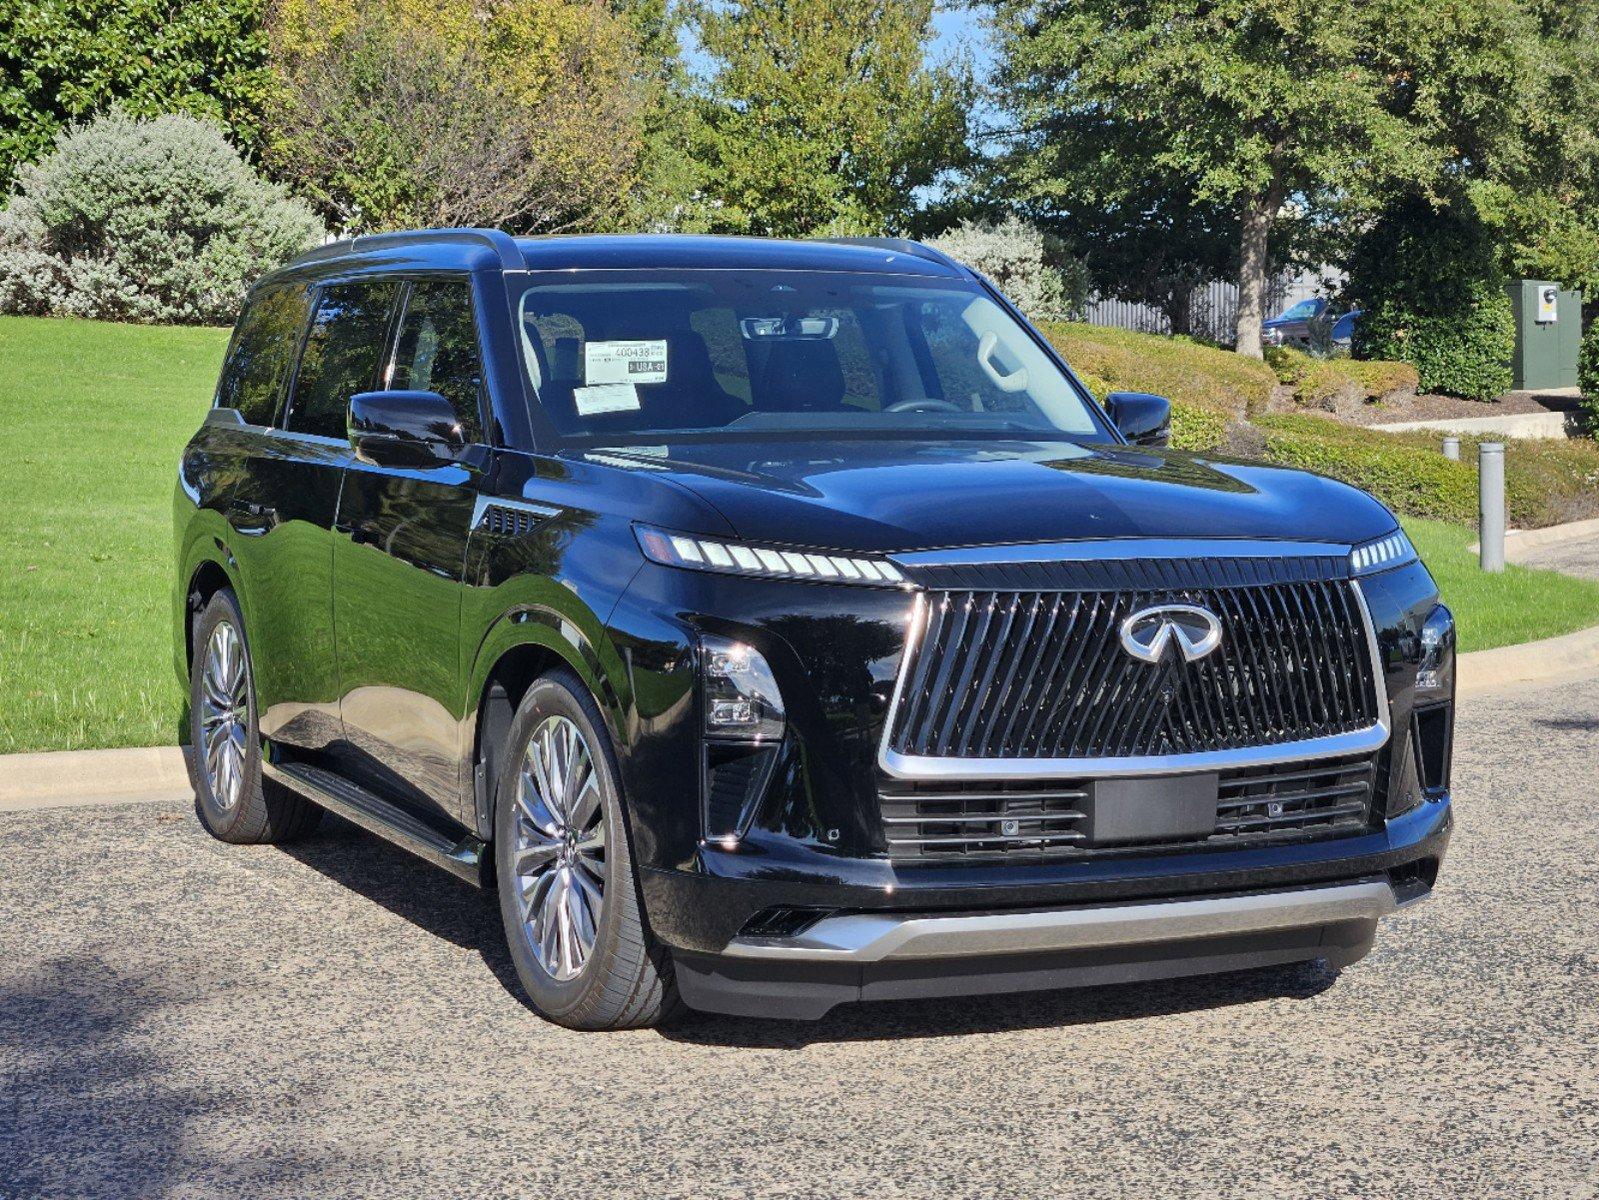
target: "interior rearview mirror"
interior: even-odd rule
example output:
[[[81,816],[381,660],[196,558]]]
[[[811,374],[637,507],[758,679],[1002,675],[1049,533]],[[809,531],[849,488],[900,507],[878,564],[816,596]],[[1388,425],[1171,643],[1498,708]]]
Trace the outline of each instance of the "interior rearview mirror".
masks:
[[[453,406],[443,395],[429,391],[396,390],[353,394],[348,403],[348,435],[358,457],[380,465],[427,465],[457,461],[466,445],[464,432]]]
[[[1125,438],[1134,445],[1158,447],[1167,447],[1170,441],[1170,401],[1164,397],[1139,392],[1113,392],[1106,397],[1104,406],[1113,423]]]

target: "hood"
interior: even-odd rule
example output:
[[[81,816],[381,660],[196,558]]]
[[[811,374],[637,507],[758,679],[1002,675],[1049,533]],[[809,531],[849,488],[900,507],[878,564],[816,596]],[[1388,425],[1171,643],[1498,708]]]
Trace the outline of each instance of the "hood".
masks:
[[[1307,472],[1141,448],[1085,445],[1062,441],[725,441],[597,449],[574,454],[592,463],[642,473],[683,486],[717,509],[740,539],[811,547],[881,551],[1120,537],[1241,538],[1354,543],[1382,536],[1396,527],[1391,513],[1364,492]],[[687,530],[726,535],[726,529]]]

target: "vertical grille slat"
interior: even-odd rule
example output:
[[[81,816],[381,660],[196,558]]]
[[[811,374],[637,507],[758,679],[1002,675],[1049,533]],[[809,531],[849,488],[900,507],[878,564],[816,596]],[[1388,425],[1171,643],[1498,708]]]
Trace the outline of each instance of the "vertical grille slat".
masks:
[[[1129,590],[952,590],[927,594],[922,637],[909,653],[888,744],[901,755],[964,759],[1081,759],[1155,756],[1271,746],[1370,729],[1378,724],[1380,685],[1353,582],[1307,576],[1309,568],[1295,566],[1288,582],[1261,582],[1265,567],[1219,565],[1213,574],[1237,584],[1171,588],[1174,572],[1134,563],[1122,571]],[[1153,665],[1127,655],[1118,640],[1122,621],[1145,606],[1175,603],[1198,605],[1214,613],[1223,627],[1221,647],[1192,664],[1171,653]]]

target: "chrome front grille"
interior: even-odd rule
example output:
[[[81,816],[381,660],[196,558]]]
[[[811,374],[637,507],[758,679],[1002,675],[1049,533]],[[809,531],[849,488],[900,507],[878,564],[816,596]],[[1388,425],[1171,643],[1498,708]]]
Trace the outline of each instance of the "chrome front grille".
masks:
[[[1212,833],[1197,839],[1104,847],[1090,844],[1084,831],[1093,779],[1019,784],[882,782],[879,791],[885,845],[891,860],[908,863],[947,863],[988,860],[1043,861],[1178,848],[1208,848],[1349,836],[1372,828],[1374,755],[1359,758],[1236,769],[1220,773],[1216,824]]]
[[[1346,578],[1295,578],[1220,586],[1171,586],[1106,590],[940,590],[923,593],[885,737],[885,762],[890,774],[918,774],[893,768],[921,760],[958,768],[965,762],[1047,763],[1052,770],[1077,764],[1090,774],[1117,773],[1117,763],[1137,762],[1154,771],[1166,760],[1188,770],[1199,756],[1260,748],[1305,746],[1305,754],[1373,748],[1386,738],[1373,643],[1357,586]],[[1120,646],[1119,627],[1130,614],[1156,604],[1200,605],[1218,617],[1224,634],[1218,650],[1192,663],[1173,653],[1154,665],[1134,659]],[[1376,735],[1359,745],[1313,744],[1363,731]],[[1191,576],[1171,583],[1201,584]]]

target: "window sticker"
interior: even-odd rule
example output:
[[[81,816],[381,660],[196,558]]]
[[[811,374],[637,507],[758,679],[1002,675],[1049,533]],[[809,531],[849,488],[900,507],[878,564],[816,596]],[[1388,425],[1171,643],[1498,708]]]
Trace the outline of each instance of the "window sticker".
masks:
[[[572,389],[577,412],[581,417],[640,410],[641,405],[635,386],[631,383],[608,383]]]
[[[667,342],[662,340],[605,341],[585,342],[584,353],[585,385],[662,383],[667,381]]]

